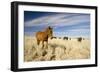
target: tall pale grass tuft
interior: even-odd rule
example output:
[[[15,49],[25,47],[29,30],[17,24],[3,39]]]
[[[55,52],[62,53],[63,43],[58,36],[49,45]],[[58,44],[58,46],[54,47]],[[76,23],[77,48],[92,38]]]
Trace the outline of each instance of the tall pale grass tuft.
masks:
[[[24,60],[25,62],[36,61],[47,61],[60,60],[64,60],[79,59],[89,59],[90,57],[90,49],[91,51],[90,46],[90,40],[88,39],[83,39],[85,40],[80,39],[76,40],[78,39],[72,39],[71,37],[71,40],[67,40],[67,41],[64,39],[62,38],[58,39],[60,38],[56,39],[58,38],[49,39],[48,42],[48,49],[47,47],[45,48],[40,48],[42,47],[41,42],[39,46],[37,44],[36,38],[34,37],[25,36],[24,49]]]

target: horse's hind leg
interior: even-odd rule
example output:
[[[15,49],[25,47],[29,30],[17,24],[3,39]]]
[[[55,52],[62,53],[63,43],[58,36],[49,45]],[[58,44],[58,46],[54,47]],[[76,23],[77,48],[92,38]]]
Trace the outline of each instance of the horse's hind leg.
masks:
[[[41,41],[37,40],[37,47],[36,52],[38,56],[41,56],[43,54],[40,52],[41,50],[39,46],[40,42]]]
[[[44,41],[42,41],[42,48],[44,48]]]
[[[39,48],[40,41],[38,40],[37,40],[37,51]]]

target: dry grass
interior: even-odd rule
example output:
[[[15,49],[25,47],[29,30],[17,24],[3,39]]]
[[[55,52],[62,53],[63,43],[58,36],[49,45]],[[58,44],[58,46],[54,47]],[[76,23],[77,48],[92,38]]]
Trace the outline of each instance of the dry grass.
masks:
[[[37,46],[37,42],[35,37],[33,37],[25,36],[25,40],[24,45],[25,46],[24,51],[24,60],[25,62],[34,61],[45,61],[58,60],[62,60],[77,59],[89,59],[90,57],[90,40],[88,39],[82,40],[81,42],[77,41],[77,39],[66,40],[62,39],[57,39],[59,38],[55,39],[49,39],[48,44],[48,48],[44,47],[46,48],[40,48],[42,47],[41,42],[39,46]]]

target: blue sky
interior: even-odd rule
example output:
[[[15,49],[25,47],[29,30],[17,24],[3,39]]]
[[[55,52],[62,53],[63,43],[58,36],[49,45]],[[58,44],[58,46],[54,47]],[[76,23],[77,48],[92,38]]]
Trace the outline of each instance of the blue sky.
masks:
[[[53,29],[53,35],[55,36],[62,37],[66,36],[73,37],[88,37],[89,39],[90,35],[90,14],[78,13],[64,13],[48,12],[40,12],[28,11],[24,11],[24,31],[25,35],[34,36],[37,31],[45,31],[43,30],[49,26],[51,26]]]

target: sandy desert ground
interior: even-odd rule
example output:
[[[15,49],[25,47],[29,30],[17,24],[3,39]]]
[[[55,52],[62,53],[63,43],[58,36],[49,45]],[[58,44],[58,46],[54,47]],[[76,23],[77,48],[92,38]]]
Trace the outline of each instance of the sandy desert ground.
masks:
[[[90,57],[90,41],[89,39],[85,39],[80,42],[76,39],[66,40],[62,38],[61,39],[57,38],[49,39],[48,43],[48,47],[47,49],[45,45],[44,48],[40,48],[42,47],[41,42],[39,46],[37,46],[37,42],[35,37],[27,36],[25,36],[24,41],[24,60],[25,62],[36,61],[45,61],[60,60],[68,60],[83,59],[89,59]]]

